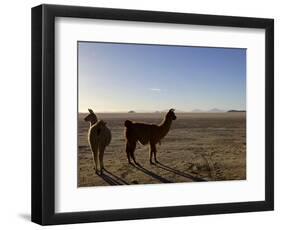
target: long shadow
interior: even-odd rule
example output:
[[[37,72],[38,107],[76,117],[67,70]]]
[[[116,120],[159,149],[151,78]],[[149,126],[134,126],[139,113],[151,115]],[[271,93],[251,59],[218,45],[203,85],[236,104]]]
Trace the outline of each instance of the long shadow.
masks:
[[[106,169],[104,169],[104,173],[105,172],[111,176],[111,178],[113,178],[118,181],[122,183],[123,184],[128,185],[130,184],[123,179],[114,174]]]
[[[103,173],[104,174],[99,175],[102,179],[110,185],[123,185],[123,184],[119,182],[115,179]]]
[[[206,182],[206,180],[202,178],[191,175],[192,174],[185,173],[176,169],[175,169],[163,164],[163,163],[158,162],[157,164],[154,164],[158,167],[171,172],[187,178],[197,182]]]
[[[163,183],[172,183],[172,181],[167,180],[167,179],[160,176],[156,174],[151,171],[147,170],[147,169],[140,165],[133,165],[135,168],[152,177],[162,182]]]

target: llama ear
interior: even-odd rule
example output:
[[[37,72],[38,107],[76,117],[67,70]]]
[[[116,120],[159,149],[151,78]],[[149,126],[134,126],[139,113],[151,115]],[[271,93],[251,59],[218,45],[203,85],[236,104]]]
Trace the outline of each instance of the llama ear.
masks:
[[[92,109],[88,108],[90,109],[88,109],[89,113],[93,114],[94,113]]]
[[[172,108],[173,109],[168,110],[171,112],[174,112],[176,110]]]

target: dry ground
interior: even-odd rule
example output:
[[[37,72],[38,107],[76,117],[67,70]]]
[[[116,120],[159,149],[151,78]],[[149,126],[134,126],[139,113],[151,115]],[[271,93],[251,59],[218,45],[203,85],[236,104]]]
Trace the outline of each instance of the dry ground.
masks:
[[[78,143],[78,187],[93,186],[136,184],[171,183],[176,182],[210,181],[227,180],[242,180],[246,179],[246,113],[177,113],[177,120],[173,122],[171,129],[158,148],[158,159],[161,164],[153,165],[149,165],[149,147],[138,144],[136,152],[136,159],[141,165],[141,167],[128,164],[125,150],[124,127],[124,120],[129,119],[135,121],[141,121],[151,123],[160,123],[165,114],[160,113],[142,114],[138,113],[132,114],[97,114],[98,118],[105,120],[112,133],[112,139],[111,144],[107,147],[104,158],[104,163],[106,170],[105,174],[101,176],[95,174],[93,167],[92,155],[87,140],[87,134],[89,126],[83,119],[87,114],[79,114],[78,128],[79,132]]]

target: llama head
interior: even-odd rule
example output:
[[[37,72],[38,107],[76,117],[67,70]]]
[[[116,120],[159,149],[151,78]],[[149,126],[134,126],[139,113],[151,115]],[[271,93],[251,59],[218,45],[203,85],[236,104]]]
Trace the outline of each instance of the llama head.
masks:
[[[89,113],[84,119],[84,121],[89,122],[92,124],[95,124],[97,121],[98,120],[96,115],[95,114],[92,109],[88,109]]]
[[[175,112],[174,114],[175,109],[170,109],[167,114],[166,117],[172,120],[176,120],[177,116],[176,118]]]

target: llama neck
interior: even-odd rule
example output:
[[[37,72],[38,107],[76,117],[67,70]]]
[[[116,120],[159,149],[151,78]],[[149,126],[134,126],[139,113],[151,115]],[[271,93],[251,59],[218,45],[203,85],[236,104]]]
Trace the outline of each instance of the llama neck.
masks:
[[[90,121],[90,127],[94,125],[96,122],[92,121]]]
[[[161,131],[161,138],[163,138],[168,133],[172,123],[172,120],[167,118],[166,116],[165,118],[159,126],[159,127]]]

